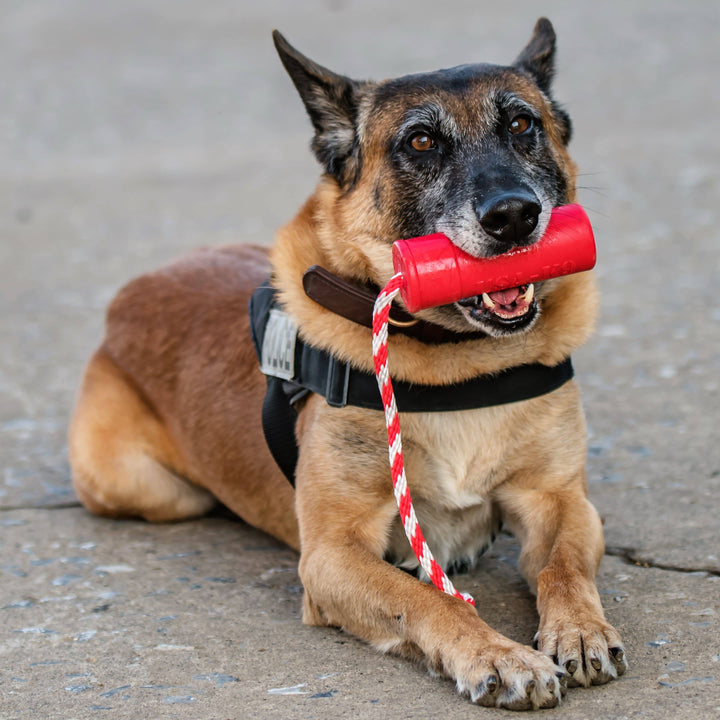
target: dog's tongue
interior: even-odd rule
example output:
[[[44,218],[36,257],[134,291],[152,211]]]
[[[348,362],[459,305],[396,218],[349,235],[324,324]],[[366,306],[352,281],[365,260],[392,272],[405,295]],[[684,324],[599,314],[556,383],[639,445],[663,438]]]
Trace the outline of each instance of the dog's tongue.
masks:
[[[516,287],[503,290],[492,292],[488,294],[492,301],[501,305],[511,305],[517,299],[520,294],[520,287]]]

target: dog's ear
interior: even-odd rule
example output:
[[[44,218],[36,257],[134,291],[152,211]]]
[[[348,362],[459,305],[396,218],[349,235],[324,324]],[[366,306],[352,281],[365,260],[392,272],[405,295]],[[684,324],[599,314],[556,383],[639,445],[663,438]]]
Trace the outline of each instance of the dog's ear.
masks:
[[[525,72],[531,76],[541,90],[549,96],[555,69],[555,57],[556,37],[553,26],[547,18],[542,17],[537,20],[531,39],[512,65]],[[569,115],[557,102],[551,100],[554,115],[556,120],[562,142],[567,146],[572,134],[572,125]]]
[[[568,144],[572,136],[572,123],[569,115],[565,109],[556,102],[552,100],[552,107],[558,128],[560,132],[560,137],[564,145]]]
[[[331,174],[342,184],[348,180],[350,160],[357,151],[356,117],[359,93],[362,84],[328,70],[306,57],[290,45],[276,29],[273,33],[274,43],[281,60],[297,89],[309,115],[315,130],[311,148],[327,173]]]
[[[554,74],[555,46],[556,36],[552,24],[547,18],[542,17],[537,20],[531,39],[512,65],[527,73],[532,77],[543,92],[549,94]]]

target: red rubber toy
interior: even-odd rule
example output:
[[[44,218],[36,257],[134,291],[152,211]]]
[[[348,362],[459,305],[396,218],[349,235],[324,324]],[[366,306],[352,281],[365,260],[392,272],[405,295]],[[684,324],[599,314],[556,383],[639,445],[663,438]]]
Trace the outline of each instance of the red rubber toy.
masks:
[[[596,251],[592,227],[584,210],[578,203],[554,208],[544,236],[533,245],[514,249],[504,254],[489,258],[477,258],[462,251],[443,234],[436,234],[398,241],[393,244],[393,261],[395,272],[402,274],[404,282],[400,294],[409,312],[454,302],[469,297],[525,285],[592,269],[596,261]]]

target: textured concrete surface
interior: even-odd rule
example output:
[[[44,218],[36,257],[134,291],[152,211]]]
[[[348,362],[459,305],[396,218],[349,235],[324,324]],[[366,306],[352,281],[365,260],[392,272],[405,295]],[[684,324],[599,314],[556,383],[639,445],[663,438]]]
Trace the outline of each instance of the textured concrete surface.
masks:
[[[302,627],[295,555],[227,515],[165,527],[96,519],[77,506],[69,482],[64,433],[82,365],[101,334],[103,307],[123,281],[194,246],[246,240],[267,243],[311,190],[317,170],[308,150],[310,125],[272,49],[269,32],[277,26],[302,50],[333,69],[359,77],[383,77],[477,60],[508,63],[523,46],[540,11],[553,19],[559,38],[557,96],[572,112],[583,202],[590,208],[599,246],[603,310],[596,337],[574,358],[584,393],[590,436],[590,494],[604,517],[608,551],[598,579],[607,614],[626,639],[632,669],[621,681],[606,687],[571,691],[562,707],[542,715],[569,718],[716,718],[720,712],[720,575],[718,402],[720,398],[720,267],[717,262],[720,170],[718,4],[697,0],[676,4],[635,0],[584,3],[562,1],[498,3],[317,0],[310,2],[174,1],[93,3],[76,0],[4,0],[0,6],[0,469],[0,718],[266,718],[332,718],[510,716],[468,705],[450,686],[399,660],[383,657],[341,632]],[[515,639],[530,641],[536,620],[533,603],[515,568],[516,545],[503,537],[485,563],[456,583],[476,595],[483,617]]]

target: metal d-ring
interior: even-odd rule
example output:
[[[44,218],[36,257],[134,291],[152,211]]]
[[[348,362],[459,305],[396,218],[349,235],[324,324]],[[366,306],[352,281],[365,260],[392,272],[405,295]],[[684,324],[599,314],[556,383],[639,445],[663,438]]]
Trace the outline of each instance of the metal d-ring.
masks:
[[[388,316],[388,320],[389,324],[399,328],[411,327],[417,324],[421,320],[418,318],[414,318],[408,321],[399,321],[394,319],[390,316]]]

